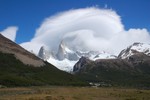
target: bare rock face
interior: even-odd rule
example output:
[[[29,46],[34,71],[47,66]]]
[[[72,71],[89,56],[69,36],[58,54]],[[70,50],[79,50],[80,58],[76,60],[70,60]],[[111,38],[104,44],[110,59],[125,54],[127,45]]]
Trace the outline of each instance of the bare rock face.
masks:
[[[66,54],[65,49],[65,45],[63,41],[62,41],[59,46],[58,50],[57,57],[59,60],[63,60],[65,57],[65,52]]]
[[[73,72],[77,72],[82,69],[85,65],[91,62],[92,62],[92,61],[85,57],[81,57],[78,62],[74,65]]]
[[[62,40],[60,44],[59,45],[58,51],[56,55],[58,60],[62,60],[67,59],[73,61],[75,61],[79,59],[78,55],[77,55],[75,51],[74,53],[74,51],[69,49],[65,44],[63,40]]]
[[[45,61],[50,58],[51,55],[49,51],[47,50],[46,49],[44,46],[42,46],[39,51],[38,56],[39,57]]]
[[[34,65],[32,66],[39,67],[45,65],[44,61],[39,58],[33,54],[29,52],[17,44],[3,36],[3,35],[0,34],[0,52],[14,54],[17,59],[18,59],[25,64],[30,65]]]

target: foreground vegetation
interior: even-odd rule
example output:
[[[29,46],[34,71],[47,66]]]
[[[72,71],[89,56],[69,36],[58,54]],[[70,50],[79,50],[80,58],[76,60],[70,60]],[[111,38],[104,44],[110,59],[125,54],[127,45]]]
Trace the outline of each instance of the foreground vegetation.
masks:
[[[66,72],[64,72],[58,69],[52,65],[46,62],[44,63],[47,65],[40,67],[36,67],[28,65],[23,64],[21,61],[17,60],[13,54],[9,54],[3,53],[0,52],[0,85],[8,87],[25,86],[34,86],[51,85],[61,85],[61,86],[65,85],[69,86],[68,85],[74,86],[75,85],[86,85],[87,83],[81,81],[77,79],[77,78],[70,74]]]
[[[150,90],[129,89],[125,88],[103,88],[85,87],[53,87],[55,86],[51,87],[50,86],[48,87],[37,87],[13,88],[1,88],[0,91],[0,100],[150,100]]]

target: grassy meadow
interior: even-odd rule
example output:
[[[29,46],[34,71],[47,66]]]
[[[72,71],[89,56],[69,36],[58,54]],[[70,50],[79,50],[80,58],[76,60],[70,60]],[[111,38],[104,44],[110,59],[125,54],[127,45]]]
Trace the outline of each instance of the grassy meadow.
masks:
[[[46,87],[31,87],[7,88],[1,88],[0,91],[0,100],[150,100],[150,90],[131,89],[123,88],[106,88],[84,87],[59,87],[51,86],[53,87],[48,86]]]

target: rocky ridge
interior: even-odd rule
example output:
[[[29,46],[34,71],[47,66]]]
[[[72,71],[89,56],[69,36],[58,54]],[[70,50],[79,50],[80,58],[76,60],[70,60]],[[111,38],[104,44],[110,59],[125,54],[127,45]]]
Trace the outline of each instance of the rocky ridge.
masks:
[[[8,39],[2,35],[0,33],[0,51],[4,53],[7,53],[14,54],[16,58],[23,62],[24,64],[31,65],[38,67],[45,65],[46,64],[42,61],[44,60],[39,59],[36,55],[32,54],[23,48],[12,41]]]

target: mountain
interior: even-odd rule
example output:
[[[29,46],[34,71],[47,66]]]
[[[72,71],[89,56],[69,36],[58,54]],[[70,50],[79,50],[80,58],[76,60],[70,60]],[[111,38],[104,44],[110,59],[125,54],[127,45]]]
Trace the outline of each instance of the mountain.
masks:
[[[103,52],[99,53],[95,56],[89,59],[94,61],[96,60],[103,59],[116,59],[117,57],[117,56],[110,54],[106,52]]]
[[[90,82],[95,82],[101,84],[105,84],[105,86],[112,86],[110,85],[117,86],[124,86],[139,87],[143,87],[150,88],[150,56],[148,56],[148,54],[146,50],[149,50],[148,45],[140,43],[141,44],[134,43],[133,45],[128,47],[128,51],[127,49],[123,50],[126,51],[126,50],[129,52],[136,48],[137,50],[128,56],[125,56],[128,58],[124,58],[122,55],[123,58],[119,57],[115,59],[100,59],[93,61],[87,58],[83,57],[76,63],[73,69],[73,71],[74,75],[75,75],[81,79]],[[128,54],[130,53],[125,53]],[[145,45],[145,49],[144,47]],[[121,52],[120,54],[122,54]]]
[[[10,40],[6,38],[2,35],[0,33],[0,51],[4,53],[7,53],[14,54],[17,59],[18,59],[25,64],[35,66],[37,67],[45,65],[46,64],[42,61],[44,60],[39,59],[38,57],[33,54],[30,53],[26,50]]]
[[[141,52],[149,56],[150,56],[150,44],[138,43],[133,43],[132,45],[121,51],[121,52],[118,57],[122,59],[125,59],[139,52]]]
[[[91,63],[93,61],[86,57],[81,57],[78,62],[74,65],[73,72],[75,72],[75,73],[80,71],[81,69],[82,71],[82,67],[83,69],[85,65]]]
[[[44,46],[42,46],[39,51],[38,56],[45,61],[50,58],[51,55],[49,51],[47,50],[46,49]]]
[[[0,85],[8,86],[26,86],[45,85],[85,85],[86,83],[78,79],[72,75],[58,69],[52,65],[44,61],[33,54],[27,51],[15,43],[10,40],[6,38],[0,34]],[[43,50],[44,52],[44,47]],[[42,53],[42,50],[41,51]]]
[[[45,47],[42,46],[40,50],[39,49],[39,53],[38,56],[46,61],[47,61],[55,66],[61,70],[69,72],[72,72],[73,71],[73,67],[78,61],[81,57],[86,57],[94,61],[94,60],[101,59],[113,59],[117,57],[115,56],[105,52],[91,51],[82,51],[70,49],[65,43],[63,40],[62,40],[60,44],[59,45],[57,53],[55,54],[49,50],[46,50]]]
[[[67,59],[73,61],[75,61],[79,59],[78,55],[72,50],[70,49],[65,45],[64,41],[61,41],[60,45],[59,46],[58,51],[56,55],[58,60],[62,60]]]
[[[69,72],[72,71],[74,64],[78,61],[79,57],[78,56],[74,51],[69,49],[62,40],[61,42],[58,49],[57,53],[54,53],[47,49],[43,46],[41,47],[39,51],[38,56],[39,57],[42,59],[43,59],[48,62],[57,67],[58,69]]]

